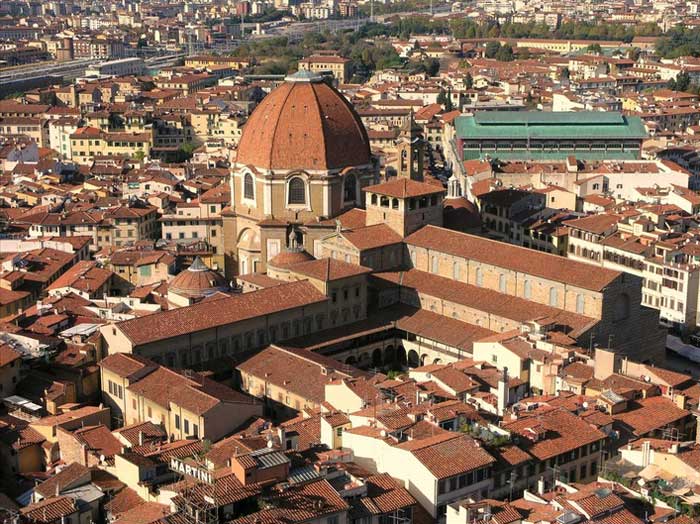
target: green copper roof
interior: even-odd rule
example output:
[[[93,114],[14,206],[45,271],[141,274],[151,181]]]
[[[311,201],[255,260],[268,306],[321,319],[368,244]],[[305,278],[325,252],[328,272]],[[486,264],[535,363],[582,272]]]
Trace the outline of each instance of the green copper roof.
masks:
[[[607,151],[597,150],[588,151],[582,150],[566,150],[557,151],[524,151],[490,150],[481,152],[477,150],[464,150],[463,160],[485,160],[486,158],[503,160],[504,161],[525,161],[529,160],[552,161],[564,161],[568,156],[573,156],[577,159],[591,161],[596,160],[600,161],[605,160],[638,160],[640,156],[638,151],[622,150],[611,150]]]
[[[598,125],[602,124],[607,125],[613,124],[624,125],[624,118],[622,114],[617,112],[554,112],[532,111],[484,111],[478,112],[473,116],[478,124],[513,125],[567,125],[573,123],[585,125]]]
[[[472,116],[460,116],[455,121],[457,137],[465,139],[548,139],[557,140],[568,139],[645,139],[647,134],[641,119],[614,112],[577,112],[497,111],[478,112]]]

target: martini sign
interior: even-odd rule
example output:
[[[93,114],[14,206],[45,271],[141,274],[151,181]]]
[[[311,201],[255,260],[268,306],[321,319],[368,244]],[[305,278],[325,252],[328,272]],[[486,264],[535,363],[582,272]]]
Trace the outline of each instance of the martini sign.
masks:
[[[191,464],[175,457],[171,457],[170,462],[170,469],[175,472],[207,484],[213,484],[213,473],[205,467]]]

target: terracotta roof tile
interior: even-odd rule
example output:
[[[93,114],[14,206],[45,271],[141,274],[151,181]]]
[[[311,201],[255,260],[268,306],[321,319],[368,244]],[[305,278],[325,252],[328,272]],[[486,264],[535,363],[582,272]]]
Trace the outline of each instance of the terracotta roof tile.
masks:
[[[290,271],[301,274],[305,276],[326,282],[348,278],[359,275],[371,273],[371,269],[360,265],[354,264],[331,258],[324,258],[295,264],[289,267]]]
[[[521,435],[526,438],[521,439],[522,446],[526,451],[540,460],[546,460],[552,457],[562,454],[591,443],[600,441],[605,438],[605,434],[591,426],[579,417],[563,409],[546,408],[533,411],[528,415],[513,421],[503,421],[504,429]],[[542,428],[543,436],[538,440],[533,442],[526,440],[531,434],[530,428]]]
[[[155,369],[156,364],[144,358],[137,355],[121,353],[117,353],[107,356],[98,363],[101,367],[124,378],[129,378],[143,370]]]
[[[434,476],[440,479],[457,475],[484,467],[495,462],[494,458],[479,445],[474,439],[462,434],[451,432],[436,437],[407,442],[397,445],[396,447],[410,451]]]
[[[365,481],[367,492],[366,496],[362,498],[363,502],[368,499],[372,504],[364,504],[370,513],[375,514],[384,514],[391,513],[400,509],[415,505],[416,501],[410,493],[397,481],[387,474],[379,474],[368,477]]]
[[[425,196],[440,193],[447,192],[442,185],[437,185],[423,182],[401,177],[403,178],[396,178],[387,182],[369,186],[363,188],[363,192],[370,192],[391,197],[402,198],[408,198]]]
[[[21,354],[7,344],[0,344],[0,368],[8,365],[11,363],[21,359]]]
[[[30,505],[20,509],[20,513],[29,521],[41,524],[52,524],[58,521],[60,522],[62,518],[70,515],[76,512],[77,510],[73,499],[66,496],[50,498]]]
[[[117,517],[126,512],[144,504],[145,502],[135,491],[128,487],[123,489],[105,504],[105,510],[109,512],[113,517]]]
[[[159,504],[155,502],[145,502],[144,504],[138,505],[122,513],[116,521],[114,521],[114,524],[150,524],[170,514],[169,506],[163,504]]]
[[[555,281],[565,283],[585,289],[600,291],[610,284],[622,274],[620,272],[601,268],[592,271],[591,266],[585,263],[574,261],[566,258],[463,233],[451,231],[435,226],[426,226],[406,238],[405,243],[457,256]]]
[[[283,348],[275,346],[270,346],[237,366],[240,371],[280,387],[318,404],[325,400],[325,385],[333,380],[351,377],[351,368],[340,363],[328,357],[324,357],[306,350]]]
[[[198,415],[202,415],[222,403],[252,404],[256,401],[251,397],[237,391],[197,373],[186,376],[164,366],[160,366],[155,370],[126,388],[134,394],[142,396],[164,407],[168,407],[171,403]]]
[[[163,428],[159,425],[157,425],[150,421],[146,421],[133,424],[114,430],[113,433],[119,435],[132,446],[143,445],[138,443],[142,437],[144,443],[153,441],[157,442],[167,439],[167,434]]]
[[[359,250],[367,250],[394,244],[398,244],[402,242],[403,237],[397,233],[390,227],[383,223],[360,228],[350,231],[346,231],[341,233],[344,238]]]
[[[103,456],[108,459],[112,458],[122,450],[122,445],[112,434],[107,427],[103,425],[97,426],[88,426],[73,431],[73,435],[75,439],[85,446],[86,450],[98,457]]]
[[[46,499],[56,495],[57,488],[60,493],[60,491],[80,485],[81,481],[89,482],[91,478],[90,471],[87,467],[77,463],[71,463],[50,477],[42,483],[36,486],[35,492]]]
[[[282,84],[266,97],[253,112],[245,125],[238,148],[237,162],[265,169],[331,169],[370,164],[370,147],[365,127],[350,103],[337,91],[324,82],[288,82]]]
[[[207,301],[190,306],[121,322],[114,325],[119,329],[136,345],[150,343],[233,323],[271,313],[326,301],[328,298],[317,290],[313,285],[305,281],[297,281],[213,301]]]
[[[656,396],[638,400],[630,403],[626,411],[613,415],[616,422],[632,432],[635,436],[642,436],[655,430],[663,428],[668,425],[678,421],[690,415],[689,411],[677,407],[672,400],[660,396]]]
[[[79,261],[49,286],[47,290],[52,290],[67,287],[73,288],[86,293],[91,293],[96,291],[109,282],[113,274],[111,271],[97,267],[94,262],[88,261]]]
[[[523,322],[537,320],[555,324],[566,330],[576,332],[586,329],[596,323],[595,319],[517,297],[503,294],[492,290],[458,282],[451,279],[413,269],[405,272],[391,272],[375,273],[371,278],[410,289],[414,289],[422,294],[443,299],[443,300],[470,307],[517,322]],[[484,338],[493,332],[482,333]],[[475,335],[480,336],[477,329]]]
[[[235,520],[230,524],[290,524],[303,523],[318,520],[324,516],[347,511],[349,507],[347,503],[330,484],[327,480],[321,479],[304,484],[291,486],[286,490],[271,497],[271,508],[262,510],[244,517]]]

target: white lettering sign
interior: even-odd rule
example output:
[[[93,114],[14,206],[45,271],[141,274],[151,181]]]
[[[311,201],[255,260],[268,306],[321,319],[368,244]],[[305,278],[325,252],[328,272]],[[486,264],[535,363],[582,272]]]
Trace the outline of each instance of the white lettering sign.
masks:
[[[213,484],[213,475],[208,469],[188,464],[178,458],[172,457],[170,461],[170,468],[171,470],[184,476],[190,477],[207,484]]]

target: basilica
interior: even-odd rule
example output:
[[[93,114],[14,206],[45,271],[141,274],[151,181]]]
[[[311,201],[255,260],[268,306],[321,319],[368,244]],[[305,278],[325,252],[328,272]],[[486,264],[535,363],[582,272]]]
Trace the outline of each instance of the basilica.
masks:
[[[663,357],[664,332],[658,329],[658,312],[641,305],[641,280],[629,274],[610,270],[591,271],[587,264],[469,234],[477,211],[462,194],[455,176],[445,185],[424,173],[424,140],[412,117],[400,130],[394,162],[383,165],[372,154],[366,128],[351,104],[320,76],[304,70],[289,76],[258,105],[245,125],[229,180],[230,205],[222,212],[226,278],[215,278],[201,261],[173,282],[170,301],[183,307],[145,320],[133,319],[103,332],[108,347],[181,366],[200,363],[232,350],[253,351],[289,337],[325,333],[332,338],[335,328],[345,327],[361,334],[377,312],[390,316],[390,324],[404,317],[431,316],[403,331],[408,338],[400,343],[407,354],[383,356],[381,347],[365,351],[333,349],[335,359],[365,361],[376,352],[379,362],[419,363],[458,359],[471,354],[471,343],[462,339],[467,332],[482,337],[524,329],[553,333],[568,345],[585,346],[595,339],[625,341],[612,349],[631,357],[657,361]],[[438,321],[452,326],[438,333],[439,346],[408,349],[409,342]],[[227,303],[208,299],[231,294]],[[445,339],[443,331],[459,334]],[[197,339],[181,335],[197,332]]]
[[[351,209],[363,206],[362,189],[379,181],[378,164],[372,156],[365,127],[350,103],[320,76],[306,71],[301,71],[286,78],[285,82],[268,95],[255,110],[244,127],[230,181],[232,207],[225,213],[224,228],[228,276],[266,271],[267,261],[282,253],[289,245],[292,236],[309,254],[318,254],[320,239],[336,229],[336,218]]]

